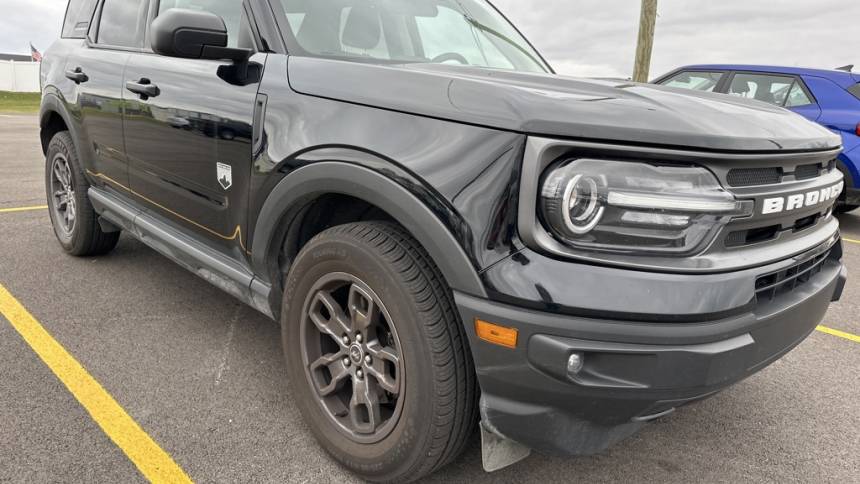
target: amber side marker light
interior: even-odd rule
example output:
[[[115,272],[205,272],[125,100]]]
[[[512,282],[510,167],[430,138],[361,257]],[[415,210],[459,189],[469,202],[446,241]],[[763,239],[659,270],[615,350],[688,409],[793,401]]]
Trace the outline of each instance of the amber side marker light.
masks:
[[[518,330],[514,328],[510,328],[502,326],[478,319],[475,319],[475,327],[477,335],[480,339],[488,342],[509,348],[515,348],[517,343]]]

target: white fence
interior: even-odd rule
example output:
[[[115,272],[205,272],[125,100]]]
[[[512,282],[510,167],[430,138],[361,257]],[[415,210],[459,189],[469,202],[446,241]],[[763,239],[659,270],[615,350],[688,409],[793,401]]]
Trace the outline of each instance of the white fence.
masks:
[[[40,92],[40,84],[39,73],[40,63],[34,62],[25,62],[0,60],[0,91],[27,92]]]

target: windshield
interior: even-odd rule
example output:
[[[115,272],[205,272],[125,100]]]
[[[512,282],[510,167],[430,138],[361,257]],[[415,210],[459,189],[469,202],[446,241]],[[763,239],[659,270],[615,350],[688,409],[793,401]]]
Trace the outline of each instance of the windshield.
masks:
[[[538,54],[507,20],[487,2],[480,0],[280,0],[289,30],[287,36],[293,45],[290,52],[314,56],[339,58],[362,61],[444,63],[534,72],[546,72],[550,70]]]

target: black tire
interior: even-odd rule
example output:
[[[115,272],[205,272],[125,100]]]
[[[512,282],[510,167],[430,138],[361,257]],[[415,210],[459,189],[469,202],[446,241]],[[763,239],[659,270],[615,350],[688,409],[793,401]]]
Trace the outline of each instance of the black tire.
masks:
[[[834,210],[836,214],[841,214],[848,213],[855,210],[860,207],[860,205],[850,205],[842,203],[838,203]]]
[[[426,251],[404,230],[393,224],[382,222],[360,222],[333,227],[316,236],[301,250],[288,274],[281,317],[283,342],[294,399],[317,440],[334,459],[353,472],[368,480],[378,482],[400,482],[416,480],[433,472],[450,462],[460,454],[471,433],[477,429],[477,391],[476,378],[464,328],[454,306],[452,293]],[[312,374],[303,339],[311,330],[301,331],[302,326],[316,328],[304,318],[313,299],[313,289],[333,274],[348,274],[365,283],[376,296],[395,327],[403,369],[404,389],[397,399],[403,398],[401,412],[387,434],[373,442],[358,441],[359,436],[347,436],[324,406],[321,394],[311,382]],[[354,375],[345,377],[351,389],[356,380]]]
[[[106,254],[115,247],[119,238],[120,232],[103,232],[98,222],[98,217],[93,208],[87,193],[89,186],[69,132],[61,131],[54,135],[49,144],[46,155],[46,189],[49,212],[56,237],[66,252],[76,256],[90,256]],[[60,165],[64,166],[64,175],[58,176],[54,170]],[[67,216],[70,210],[74,214],[71,224]]]

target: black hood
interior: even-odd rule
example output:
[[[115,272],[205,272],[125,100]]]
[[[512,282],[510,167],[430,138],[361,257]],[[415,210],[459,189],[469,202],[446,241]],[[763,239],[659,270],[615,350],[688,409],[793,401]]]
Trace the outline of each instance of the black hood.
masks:
[[[300,93],[426,116],[535,135],[728,151],[820,150],[841,146],[840,136],[787,110],[763,103],[717,94],[697,92],[623,81],[580,79],[548,74],[536,74],[437,64],[383,65],[292,56],[288,66],[290,86]]]

